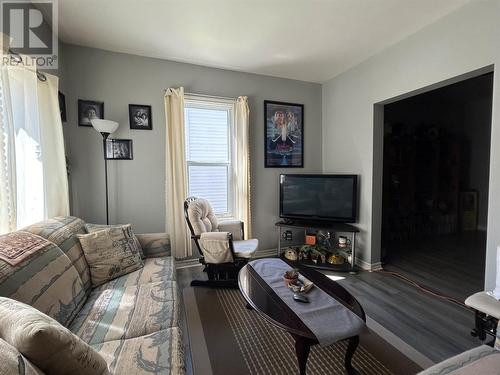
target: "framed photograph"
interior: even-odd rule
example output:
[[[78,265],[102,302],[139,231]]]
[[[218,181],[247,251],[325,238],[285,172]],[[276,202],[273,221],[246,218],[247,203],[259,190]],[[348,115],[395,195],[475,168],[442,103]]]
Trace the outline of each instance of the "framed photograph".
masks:
[[[62,122],[66,122],[67,120],[66,110],[65,95],[61,92],[59,90],[58,95],[59,107],[60,111],[61,119]]]
[[[304,135],[303,131],[304,121],[304,105],[290,103],[270,101],[264,101],[264,118],[265,128],[264,132],[265,140],[265,168],[302,168],[304,164],[303,150],[304,146]]]
[[[79,99],[78,102],[78,120],[80,126],[85,126],[92,127],[90,120],[95,118],[100,119],[104,119],[104,103],[100,102],[87,100],[83,100]]]
[[[111,160],[133,160],[133,148],[131,139],[110,139],[109,137],[106,141],[106,159]]]
[[[152,111],[150,105],[145,105],[129,104],[129,117],[130,129],[152,130]]]

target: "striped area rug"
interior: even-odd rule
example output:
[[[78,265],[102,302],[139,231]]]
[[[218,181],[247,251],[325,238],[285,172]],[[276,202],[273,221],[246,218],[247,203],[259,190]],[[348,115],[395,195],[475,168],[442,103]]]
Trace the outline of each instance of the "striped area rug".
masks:
[[[299,373],[295,355],[294,342],[290,335],[268,323],[254,311],[246,309],[246,303],[238,290],[219,289],[216,293],[230,326],[236,342],[248,369],[250,375],[287,375]],[[312,346],[307,366],[307,375],[345,375],[345,370],[343,364],[347,343],[341,342],[328,347]],[[381,375],[392,374],[388,369],[364,348],[360,344],[353,359],[353,364],[360,374]]]

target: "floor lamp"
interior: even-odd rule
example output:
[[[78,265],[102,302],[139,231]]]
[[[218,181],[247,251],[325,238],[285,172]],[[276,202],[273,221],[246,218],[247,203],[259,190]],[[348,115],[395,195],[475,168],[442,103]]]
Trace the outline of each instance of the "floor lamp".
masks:
[[[109,225],[109,215],[108,192],[108,182],[107,163],[107,159],[106,155],[107,149],[106,145],[108,136],[112,133],[115,132],[119,125],[117,122],[109,120],[99,119],[92,119],[91,123],[95,130],[99,132],[102,136],[103,142],[104,164],[105,172],[105,190],[106,212],[106,224]]]

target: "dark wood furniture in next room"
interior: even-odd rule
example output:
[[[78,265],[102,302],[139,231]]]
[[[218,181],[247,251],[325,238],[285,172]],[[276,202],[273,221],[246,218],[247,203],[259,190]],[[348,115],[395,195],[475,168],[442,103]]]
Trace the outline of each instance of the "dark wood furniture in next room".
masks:
[[[311,331],[294,312],[257,273],[251,266],[245,265],[239,273],[238,280],[240,289],[246,301],[256,312],[271,324],[289,333],[295,339],[295,349],[301,375],[306,374],[307,361],[311,346],[318,344],[318,340]],[[295,262],[291,262],[286,259],[281,258],[292,267],[299,269],[300,273],[329,295],[341,303],[364,321],[366,321],[365,314],[360,304],[349,292],[336,282],[319,272],[313,269]],[[359,335],[347,339],[348,345],[345,357],[345,367],[348,375],[357,374],[351,362],[359,343]]]

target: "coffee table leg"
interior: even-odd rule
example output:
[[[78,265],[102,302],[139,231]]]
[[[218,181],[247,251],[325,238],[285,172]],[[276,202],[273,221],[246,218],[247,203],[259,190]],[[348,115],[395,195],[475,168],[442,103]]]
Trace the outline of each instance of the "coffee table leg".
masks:
[[[295,343],[295,349],[297,357],[300,373],[300,375],[306,375],[306,368],[308,357],[310,350],[311,344],[310,340],[300,337],[294,335]]]
[[[353,375],[357,373],[353,366],[351,362],[354,354],[359,344],[359,336],[355,336],[350,338],[349,337],[348,346],[346,351],[345,360],[345,365],[346,371],[348,375]]]

